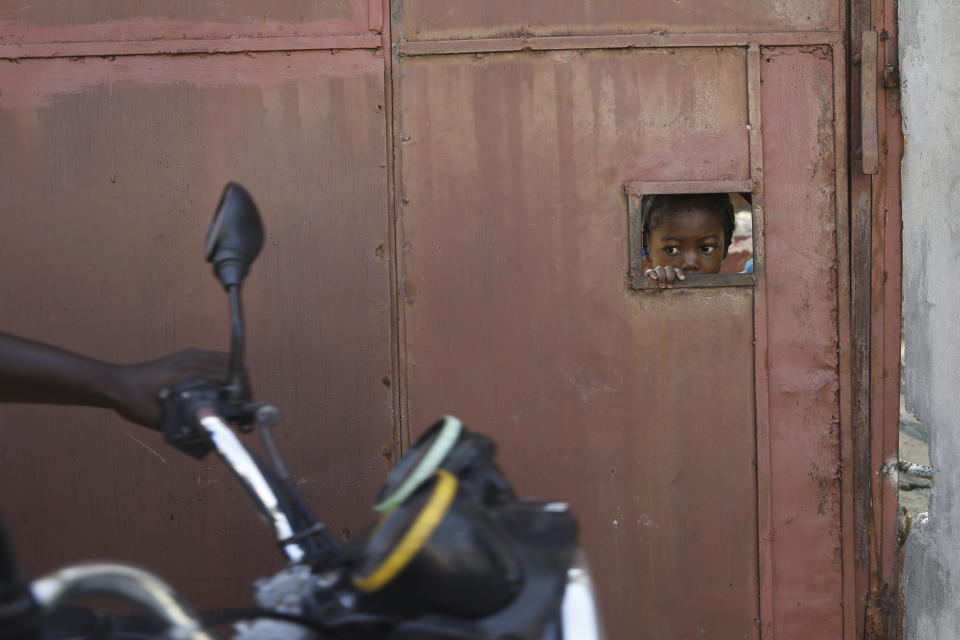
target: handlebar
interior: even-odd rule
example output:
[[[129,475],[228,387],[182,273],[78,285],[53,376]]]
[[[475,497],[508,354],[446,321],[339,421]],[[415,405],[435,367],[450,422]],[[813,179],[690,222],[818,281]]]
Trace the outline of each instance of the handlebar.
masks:
[[[203,377],[190,377],[179,382],[163,395],[164,415],[162,425],[165,440],[174,447],[200,460],[215,449],[237,478],[273,530],[283,553],[292,564],[340,563],[343,556],[340,546],[315,518],[293,485],[276,451],[269,429],[278,422],[279,414],[274,406],[259,402],[248,402],[237,408],[230,400],[229,389]],[[245,448],[233,431],[231,423],[247,433],[259,424],[261,437],[272,461],[272,468],[258,459]]]
[[[256,463],[224,420],[212,408],[202,408],[196,414],[197,422],[204,428],[215,448],[244,487],[272,526],[278,539],[282,544],[285,555],[293,563],[301,562],[307,554],[302,546],[295,542],[285,542],[294,536],[294,531],[289,519],[280,507],[279,500]]]
[[[173,589],[154,575],[136,568],[116,564],[103,563],[67,567],[33,582],[32,590],[35,600],[47,611],[55,610],[59,605],[87,596],[115,596],[127,600],[164,623],[168,630],[168,637],[172,640],[215,640],[213,636],[203,630],[201,623],[188,607],[180,602]]]

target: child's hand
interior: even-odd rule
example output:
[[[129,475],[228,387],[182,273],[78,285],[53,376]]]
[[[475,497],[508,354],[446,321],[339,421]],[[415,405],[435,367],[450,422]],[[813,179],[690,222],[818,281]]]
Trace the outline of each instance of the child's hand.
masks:
[[[673,282],[685,280],[685,276],[680,268],[669,266],[659,266],[649,269],[645,272],[645,276],[656,281],[660,288],[669,288]]]

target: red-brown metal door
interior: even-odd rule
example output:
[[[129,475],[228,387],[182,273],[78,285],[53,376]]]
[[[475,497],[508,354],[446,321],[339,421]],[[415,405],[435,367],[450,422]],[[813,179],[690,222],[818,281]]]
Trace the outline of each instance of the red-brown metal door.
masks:
[[[257,397],[276,402],[285,415],[277,437],[298,484],[320,516],[339,535],[370,523],[370,504],[391,461],[395,430],[388,162],[380,1],[199,3],[190,2],[66,3],[49,1],[1,4],[0,69],[0,328],[113,361],[139,361],[190,346],[227,349],[229,330],[226,297],[203,259],[203,236],[224,183],[233,179],[249,187],[265,218],[267,244],[246,285],[249,365]],[[281,556],[240,488],[215,456],[198,463],[165,446],[158,435],[125,423],[106,411],[4,406],[0,411],[0,507],[9,521],[26,567],[34,575],[74,561],[104,557],[154,568],[202,608],[249,603],[251,580],[283,566]]]
[[[878,475],[896,440],[888,431],[896,406],[896,312],[897,287],[896,162],[886,163],[885,127],[895,130],[896,116],[881,90],[874,98],[882,118],[872,182],[854,142],[853,239],[848,228],[846,29],[858,54],[862,30],[878,37],[876,81],[895,55],[891,2],[820,0],[665,1],[356,0],[274,3],[59,3],[46,0],[0,7],[0,327],[108,359],[132,362],[190,345],[226,346],[226,302],[200,256],[200,237],[223,182],[236,179],[250,186],[265,215],[269,243],[248,284],[251,366],[258,395],[277,401],[287,416],[280,443],[318,515],[344,536],[371,519],[367,507],[402,438],[407,442],[441,413],[451,412],[500,441],[503,462],[523,494],[569,499],[580,518],[612,638],[851,638],[863,627],[866,590],[874,609],[891,606],[892,493]],[[253,577],[278,566],[252,510],[215,461],[200,464],[172,455],[157,438],[98,411],[5,407],[0,410],[0,501],[32,573],[82,558],[110,557],[156,567],[201,607],[242,602]],[[635,292],[628,277],[629,199],[646,188],[696,189],[708,183],[752,194],[756,273],[661,293]],[[851,343],[850,247],[854,249],[853,314],[859,342]]]
[[[846,174],[844,4],[830,1],[707,3],[642,2],[538,3],[403,0],[393,11],[395,111],[404,415],[413,437],[437,415],[450,411],[498,440],[505,467],[523,494],[568,499],[579,517],[612,638],[838,638],[854,632],[852,608],[842,606],[853,582],[851,541],[840,526],[852,503],[841,491],[841,453],[850,450]],[[636,182],[685,189],[706,181],[752,192],[756,274],[658,293],[633,291],[628,280],[628,201],[623,185]]]

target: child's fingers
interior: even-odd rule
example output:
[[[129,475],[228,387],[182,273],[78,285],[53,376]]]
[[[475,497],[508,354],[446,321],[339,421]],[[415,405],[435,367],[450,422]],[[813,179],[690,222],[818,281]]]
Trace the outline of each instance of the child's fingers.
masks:
[[[658,284],[662,289],[668,285],[671,280],[670,275],[670,267],[657,266],[656,269],[657,274]]]
[[[666,285],[666,272],[663,266],[657,266],[657,267],[649,269],[645,272],[645,276],[657,282],[658,286],[663,289]]]
[[[686,276],[681,269],[669,266],[657,266],[646,271],[644,275],[649,279],[657,281],[660,288],[667,288],[675,282],[685,280]]]

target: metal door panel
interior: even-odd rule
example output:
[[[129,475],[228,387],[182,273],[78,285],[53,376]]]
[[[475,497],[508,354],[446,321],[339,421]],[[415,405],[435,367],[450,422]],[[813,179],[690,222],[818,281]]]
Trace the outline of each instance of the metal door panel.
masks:
[[[321,52],[224,56],[137,57],[30,60],[0,66],[0,122],[3,226],[0,254],[1,328],[110,360],[138,361],[192,345],[227,349],[229,332],[226,297],[203,258],[203,236],[225,181],[236,180],[250,188],[264,216],[268,240],[246,286],[249,364],[256,396],[276,402],[284,413],[278,442],[299,487],[336,534],[370,523],[369,506],[389,465],[394,443],[392,369],[388,218],[382,59],[371,51]],[[131,561],[159,570],[201,608],[248,601],[250,580],[282,565],[282,559],[245,494],[214,457],[198,463],[171,450],[155,434],[126,423],[104,411],[5,406],[0,411],[0,501],[29,570],[35,574],[63,563],[98,557]]]
[[[243,0],[226,3],[197,2],[190,0],[146,0],[135,2],[112,2],[101,0],[62,2],[55,0],[41,0],[27,4],[19,2],[0,2],[0,44],[125,41],[158,39],[262,37],[346,34],[366,34],[371,30],[371,0],[338,0],[318,2],[311,0],[265,3],[261,0]]]
[[[262,3],[39,3],[0,9],[0,55],[21,61],[0,67],[0,163],[5,231],[0,259],[2,327],[110,358],[133,361],[194,343],[225,345],[225,302],[198,255],[192,254],[223,180],[239,178],[251,185],[274,236],[250,280],[251,351],[257,391],[286,410],[280,442],[319,514],[344,533],[367,521],[366,505],[394,455],[394,423],[401,407],[408,437],[448,410],[501,441],[501,458],[523,493],[570,499],[582,519],[612,637],[854,637],[853,585],[850,496],[853,459],[840,463],[841,441],[850,452],[848,347],[844,39],[846,4],[838,0],[540,3],[398,0],[393,7],[397,58],[379,58],[381,1],[345,0],[261,8]],[[160,569],[203,607],[238,602],[254,575],[280,565],[268,556],[269,537],[215,462],[196,464],[170,455],[157,438],[98,411],[5,407],[0,415],[0,498],[35,571],[86,556],[130,558]],[[757,286],[638,294],[627,289],[625,181],[753,180],[759,225]],[[385,140],[394,139],[397,238],[389,237]],[[399,326],[390,326],[390,248],[398,250]],[[286,50],[367,47],[369,51],[247,54],[263,47]],[[235,52],[226,56],[130,56],[174,52]],[[884,537],[885,560],[895,536]]]
[[[761,54],[763,129],[763,148],[767,297],[772,520],[770,532],[773,556],[772,620],[777,638],[811,637],[838,638],[843,634],[840,493],[840,423],[838,353],[837,231],[833,75],[834,64],[830,47],[762,49]]]
[[[570,499],[580,519],[613,638],[635,636],[636,629],[660,637],[757,637],[757,586],[755,428],[753,384],[753,294],[751,288],[640,294],[627,288],[625,179],[641,176],[651,179],[741,179],[749,176],[745,51],[704,49],[428,57],[404,60],[401,93],[403,275],[409,424],[415,433],[443,412],[452,412],[499,441],[503,463],[523,494]]]
[[[667,0],[637,2],[629,0],[598,0],[591,2],[576,0],[552,0],[548,2],[516,2],[512,0],[486,0],[479,2],[464,0],[402,0],[403,36],[408,41],[536,36],[652,33],[731,33],[832,30],[840,28],[842,2],[835,0],[791,0],[772,2],[765,0],[731,0],[689,3]]]

